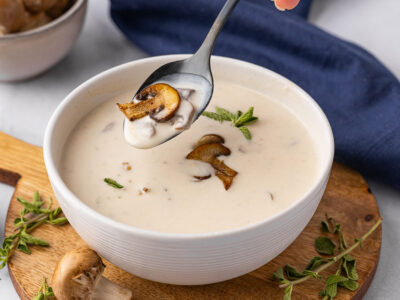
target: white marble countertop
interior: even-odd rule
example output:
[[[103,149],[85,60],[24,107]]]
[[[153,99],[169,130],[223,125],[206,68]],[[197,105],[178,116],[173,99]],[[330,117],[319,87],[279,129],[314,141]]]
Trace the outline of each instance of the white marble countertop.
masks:
[[[35,145],[42,145],[43,137],[47,122],[55,108],[64,97],[75,87],[92,76],[115,65],[146,56],[145,54],[127,41],[115,27],[109,18],[107,0],[90,1],[87,20],[79,40],[69,55],[52,70],[30,81],[13,84],[0,84],[0,130]],[[335,34],[364,46],[374,54],[400,78],[400,1],[396,0],[375,1],[371,0],[314,0],[310,21]],[[400,260],[397,255],[400,244],[400,192],[379,183],[368,181],[376,197],[384,219],[383,244],[380,262],[376,276],[365,298],[369,300],[381,300],[399,299],[400,287],[396,279],[400,271]],[[0,183],[0,241],[3,237],[5,214],[13,191],[11,187]],[[0,271],[0,299],[14,300],[19,299],[10,281],[6,268]]]

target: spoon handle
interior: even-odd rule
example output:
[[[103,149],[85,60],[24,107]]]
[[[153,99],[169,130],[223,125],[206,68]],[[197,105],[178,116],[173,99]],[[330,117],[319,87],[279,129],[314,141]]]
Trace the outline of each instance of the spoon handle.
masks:
[[[189,59],[193,65],[197,65],[198,68],[205,67],[205,70],[197,70],[204,74],[209,72],[209,63],[212,51],[216,40],[225,23],[233,10],[237,4],[238,4],[239,0],[227,0],[218,15],[202,44],[195,54]]]
[[[217,17],[213,24],[204,41],[195,55],[205,55],[204,59],[210,57],[216,40],[219,34],[231,13],[239,1],[240,0],[227,0]]]

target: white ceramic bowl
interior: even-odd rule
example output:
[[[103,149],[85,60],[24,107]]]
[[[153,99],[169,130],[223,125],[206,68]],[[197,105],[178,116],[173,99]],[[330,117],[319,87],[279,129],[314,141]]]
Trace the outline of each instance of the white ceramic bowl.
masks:
[[[76,124],[92,109],[99,104],[122,91],[130,90],[139,85],[154,69],[167,62],[183,58],[185,56],[161,56],[139,60],[119,66],[98,75],[84,83],[69,94],[56,110],[50,121],[45,135],[44,150],[45,162],[50,180],[59,203],[73,227],[86,242],[102,256],[117,266],[131,273],[144,278],[160,282],[185,285],[213,283],[233,278],[249,272],[263,265],[275,257],[291,244],[305,227],[316,210],[326,186],[332,164],[334,149],[332,131],[325,115],[313,99],[295,84],[270,70],[242,61],[221,57],[212,57],[212,68],[216,82],[221,79],[234,82],[243,81],[250,87],[282,102],[304,122],[316,144],[319,170],[317,179],[304,197],[295,200],[293,204],[279,213],[260,222],[236,229],[221,232],[200,234],[176,234],[155,232],[132,227],[115,221],[100,214],[84,204],[68,189],[59,173],[59,165],[64,145],[69,134]]]
[[[54,65],[64,57],[72,47],[79,35],[84,21],[87,3],[87,0],[76,0],[72,7],[58,18],[45,25],[29,31],[18,33],[5,35],[0,37],[0,82],[7,82],[23,80],[37,75],[45,71]]]

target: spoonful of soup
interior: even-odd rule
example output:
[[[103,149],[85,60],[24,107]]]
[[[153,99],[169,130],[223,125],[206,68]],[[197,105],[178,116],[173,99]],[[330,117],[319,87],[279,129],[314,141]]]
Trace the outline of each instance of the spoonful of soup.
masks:
[[[239,0],[227,0],[220,12],[201,46],[195,54],[186,59],[165,64],[152,73],[141,86],[131,101],[123,104],[117,104],[119,108],[125,115],[124,126],[124,135],[127,142],[137,148],[152,148],[169,140],[189,128],[194,121],[200,116],[209,103],[213,93],[213,78],[210,67],[210,59],[214,44],[223,26]]]

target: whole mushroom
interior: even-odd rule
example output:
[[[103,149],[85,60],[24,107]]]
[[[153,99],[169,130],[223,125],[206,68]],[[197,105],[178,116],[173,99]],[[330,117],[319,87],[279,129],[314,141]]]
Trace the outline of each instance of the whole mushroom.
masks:
[[[24,22],[24,16],[25,10],[23,4],[21,0],[0,0],[0,35],[11,33],[18,31],[23,26]]]
[[[59,262],[53,274],[52,281],[52,287],[55,295],[58,300],[132,300],[132,291],[122,287],[114,283],[102,276],[105,267],[99,255],[93,250],[89,248],[78,248],[66,253]]]
[[[25,19],[24,24],[20,29],[20,31],[26,31],[34,29],[44,25],[50,22],[51,18],[43,12],[33,14],[27,11],[25,13]]]

